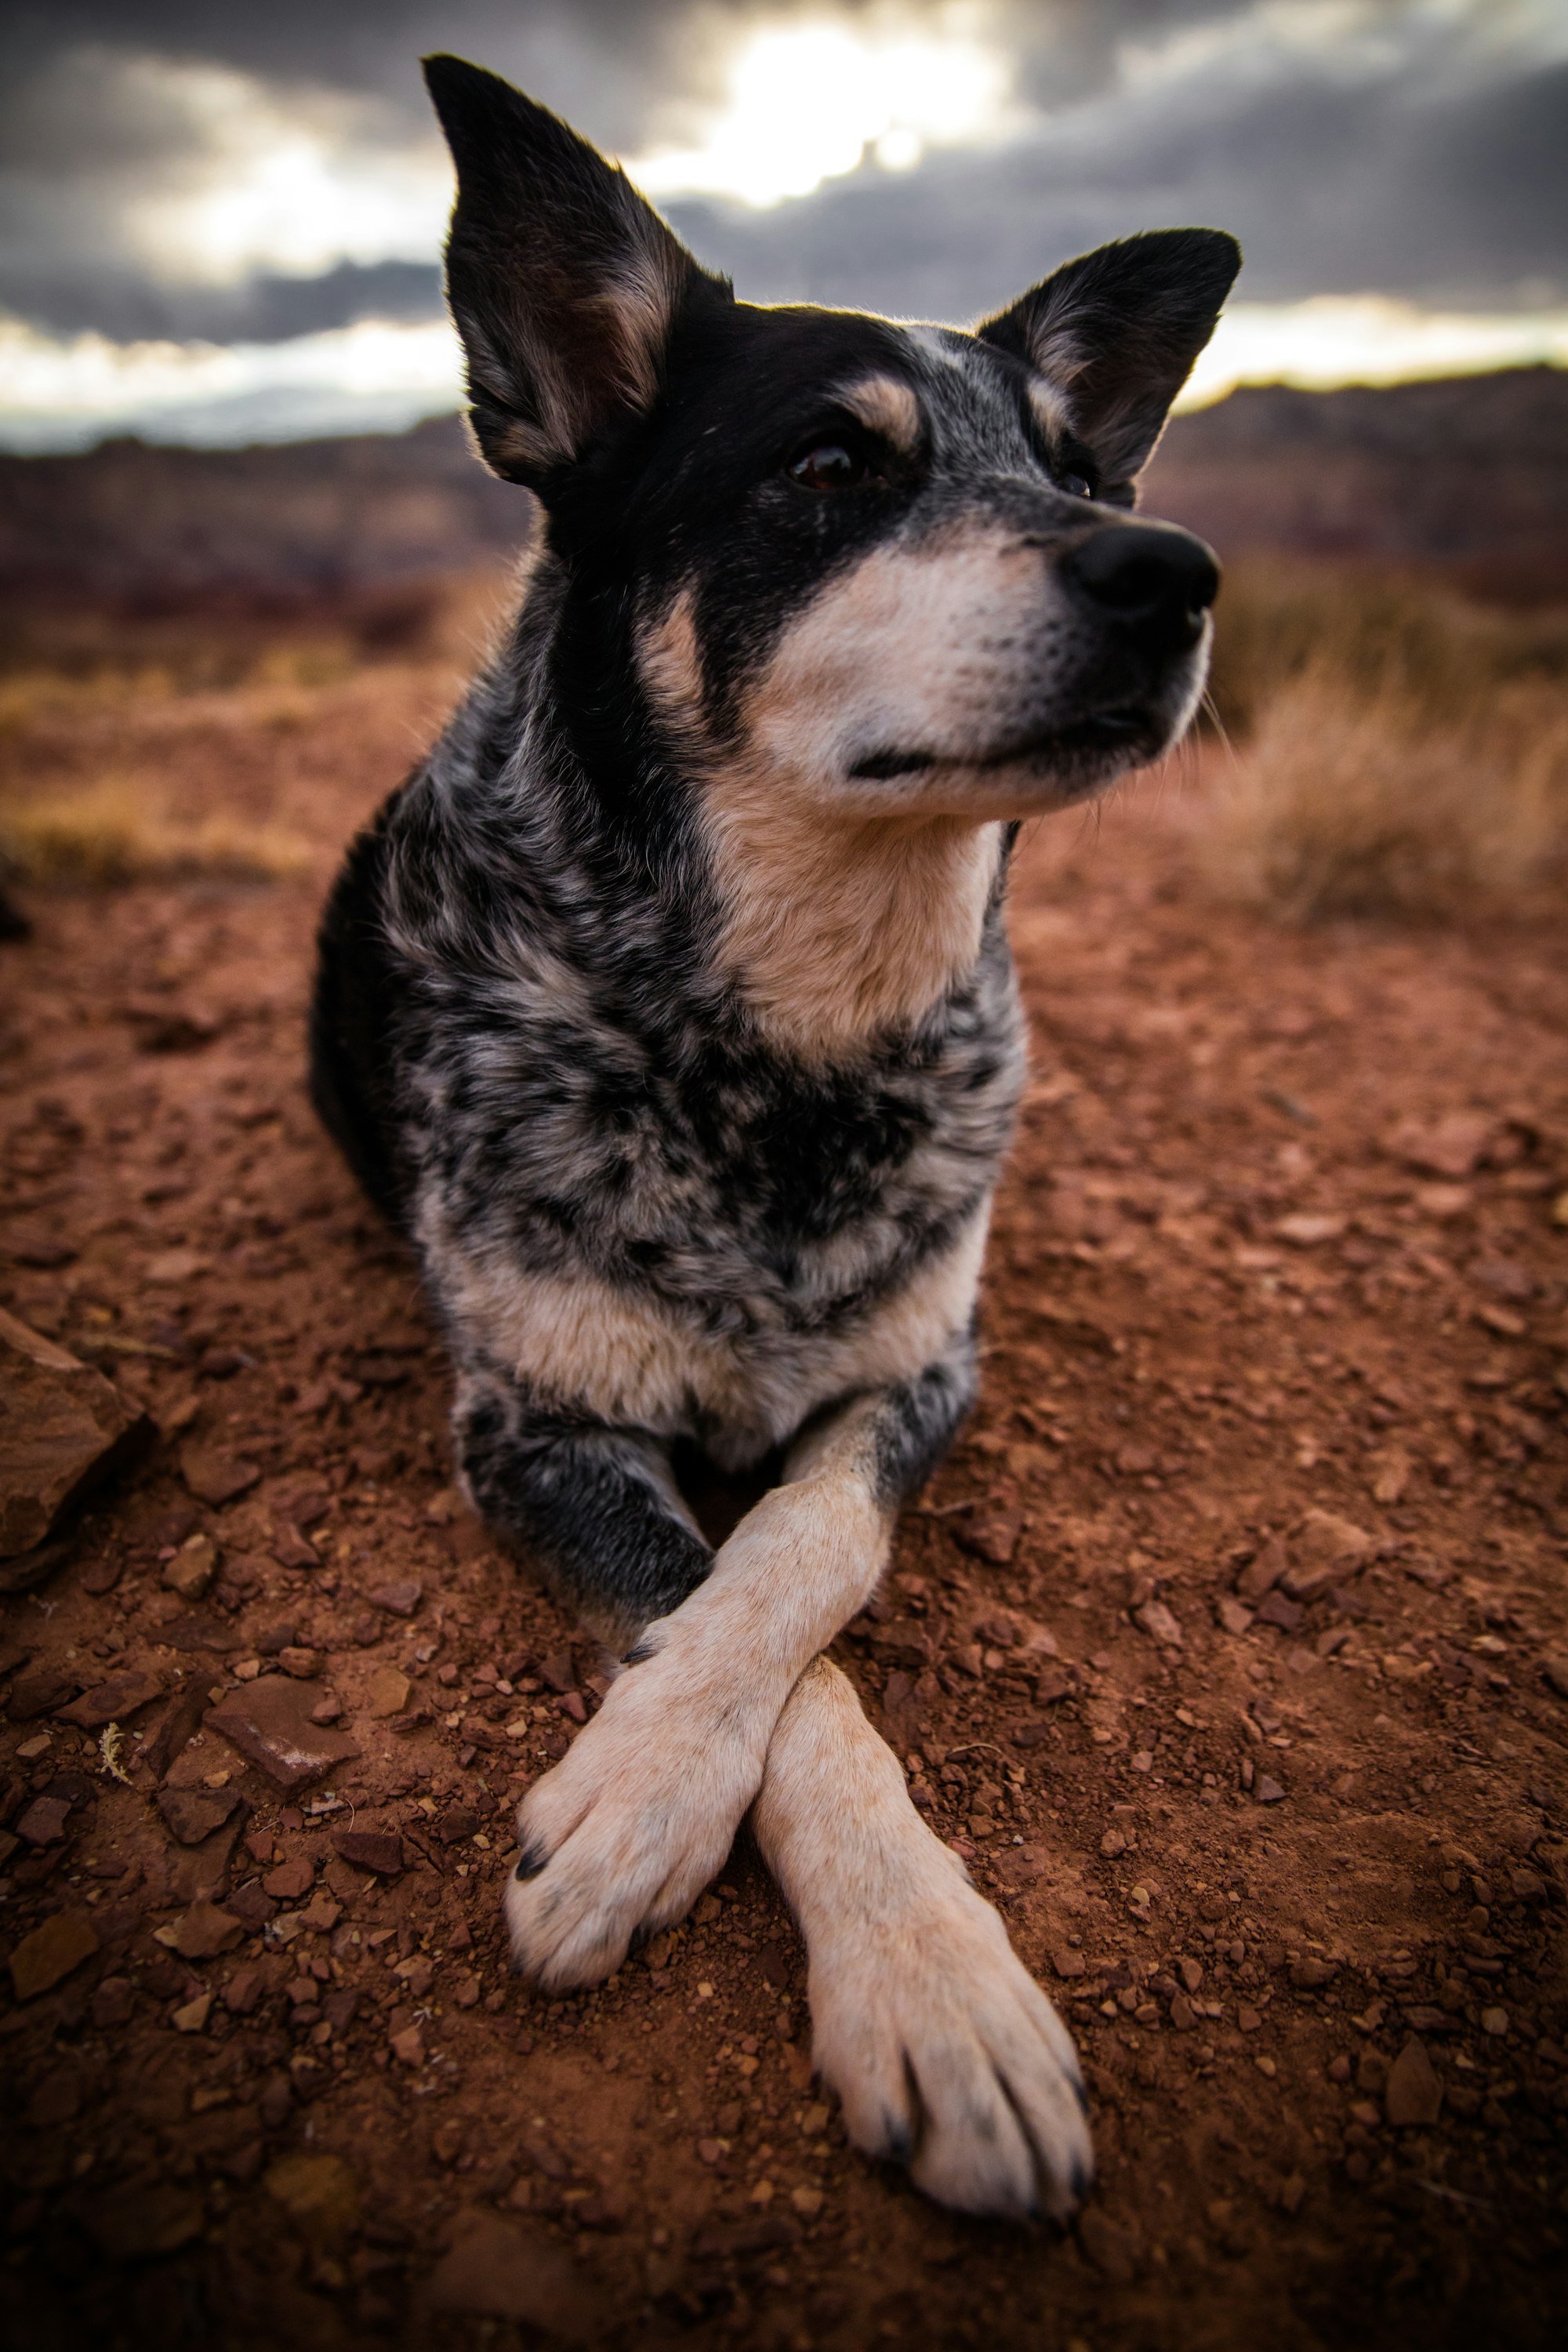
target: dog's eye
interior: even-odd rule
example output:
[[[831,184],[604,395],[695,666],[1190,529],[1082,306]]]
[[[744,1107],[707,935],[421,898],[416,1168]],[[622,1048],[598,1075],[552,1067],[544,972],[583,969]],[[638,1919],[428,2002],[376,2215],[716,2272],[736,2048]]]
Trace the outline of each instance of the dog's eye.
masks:
[[[826,443],[811,447],[794,459],[787,469],[792,479],[812,491],[831,492],[855,488],[868,479],[870,470],[866,461],[841,444]]]
[[[1057,487],[1068,495],[1085,499],[1092,499],[1094,493],[1093,486],[1088,478],[1080,473],[1073,472],[1057,477]]]

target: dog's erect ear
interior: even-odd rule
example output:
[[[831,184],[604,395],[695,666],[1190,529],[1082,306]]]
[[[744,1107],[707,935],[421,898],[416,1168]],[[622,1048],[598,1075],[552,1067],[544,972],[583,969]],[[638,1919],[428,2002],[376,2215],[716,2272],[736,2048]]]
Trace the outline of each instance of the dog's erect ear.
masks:
[[[437,54],[424,60],[426,80],[458,169],[458,194],[446,255],[447,296],[465,350],[472,423],[484,457],[498,474],[537,489],[621,423],[652,404],[671,323],[683,302],[700,287],[723,299],[728,289],[704,272],[621,173],[558,119],[499,78],[454,57]]]
[[[1105,246],[1068,264],[975,331],[982,339],[1027,362],[1064,394],[1077,432],[1096,455],[1108,488],[1129,482],[1149,457],[1172,403],[1213,331],[1219,310],[1241,264],[1240,247],[1224,232],[1194,228],[1152,232]]]

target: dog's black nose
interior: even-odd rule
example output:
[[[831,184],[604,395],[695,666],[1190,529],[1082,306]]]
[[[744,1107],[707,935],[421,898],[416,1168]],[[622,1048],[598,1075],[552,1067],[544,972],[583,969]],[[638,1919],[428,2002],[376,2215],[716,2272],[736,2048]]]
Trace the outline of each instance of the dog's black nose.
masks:
[[[1101,617],[1160,650],[1178,650],[1194,642],[1219,586],[1219,567],[1211,551],[1196,537],[1174,526],[1140,521],[1104,526],[1082,541],[1062,560],[1061,572],[1074,592]]]

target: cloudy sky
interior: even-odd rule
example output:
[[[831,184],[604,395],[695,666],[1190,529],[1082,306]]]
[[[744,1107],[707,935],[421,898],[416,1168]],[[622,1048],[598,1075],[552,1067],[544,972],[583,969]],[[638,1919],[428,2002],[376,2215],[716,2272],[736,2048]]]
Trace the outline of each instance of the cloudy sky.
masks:
[[[1137,227],[1202,223],[1237,232],[1247,267],[1194,393],[1206,398],[1237,379],[1375,380],[1568,353],[1568,0],[6,0],[0,19],[0,446],[79,447],[112,430],[214,443],[404,425],[454,404],[458,370],[436,268],[451,181],[417,76],[421,51],[447,47],[505,73],[619,157],[697,251],[753,300],[807,299],[965,321],[1005,299],[1070,254]]]

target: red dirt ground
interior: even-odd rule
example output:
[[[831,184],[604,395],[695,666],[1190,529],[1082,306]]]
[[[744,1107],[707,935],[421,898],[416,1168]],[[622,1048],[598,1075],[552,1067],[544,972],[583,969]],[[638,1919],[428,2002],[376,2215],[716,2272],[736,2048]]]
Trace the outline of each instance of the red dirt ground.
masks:
[[[901,1528],[888,1592],[838,1646],[936,1825],[960,1845],[1078,2034],[1093,2092],[1101,2185],[1075,2235],[1019,2234],[949,2217],[853,2154],[810,2084],[802,1952],[745,1838],[695,1916],[588,1997],[542,2004],[507,1977],[497,1914],[514,1799],[595,1706],[597,1658],[451,1496],[444,1454],[445,1375],[405,1260],[358,1201],[304,1101],[300,1041],[314,912],[341,842],[407,763],[452,679],[412,666],[64,718],[27,752],[35,781],[82,779],[127,731],[191,800],[292,826],[313,848],[310,876],[266,888],[205,880],[34,899],[37,937],[4,956],[7,1168],[0,1303],[112,1371],[163,1433],[143,1470],[96,1509],[55,1580],[0,1610],[6,1821],[47,1790],[70,1801],[61,1840],[5,1844],[4,1949],[56,1915],[86,1926],[83,1959],[33,1999],[0,1998],[9,2211],[4,2296],[17,2347],[520,2347],[540,2341],[778,2347],[1018,2346],[1064,2352],[1232,2346],[1532,2346],[1561,2342],[1567,2210],[1564,1360],[1568,1360],[1568,990],[1558,932],[1293,934],[1208,904],[1189,877],[1202,779],[1043,830],[1020,860],[1013,925],[1036,1028],[1036,1073],[989,1261],[985,1396],[966,1439]],[[209,1695],[294,1668],[358,1750],[292,1803],[210,1726],[177,1746]],[[120,1780],[57,1707],[132,1669],[163,1694],[126,1718]],[[173,1788],[241,1800],[202,1844],[177,1844],[154,1802]],[[201,1529],[218,1548],[217,1582],[194,1603],[163,1586],[166,1555]],[[395,1877],[354,1868],[333,1846],[344,1826],[392,1833]],[[423,1588],[407,1617],[369,1597],[405,1580]]]

